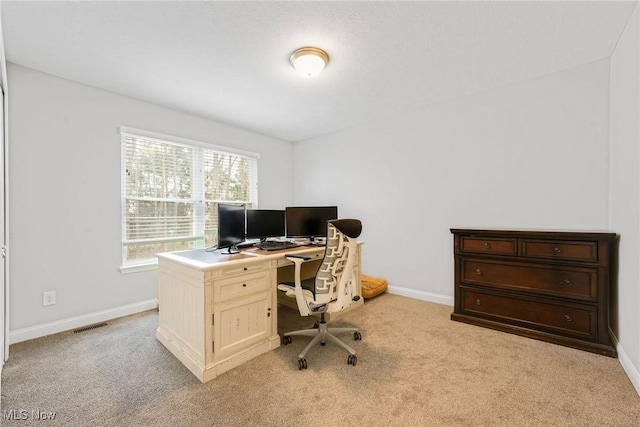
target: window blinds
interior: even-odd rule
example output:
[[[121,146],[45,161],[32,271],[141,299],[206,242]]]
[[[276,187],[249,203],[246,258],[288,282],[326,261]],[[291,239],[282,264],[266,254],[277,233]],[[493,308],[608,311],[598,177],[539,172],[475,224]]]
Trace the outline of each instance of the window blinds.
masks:
[[[217,244],[217,204],[221,202],[242,204],[251,207],[257,206],[257,156],[242,154],[215,149],[209,149],[199,143],[193,145],[124,132],[121,132],[122,146],[122,212],[123,234],[123,262],[150,259],[158,252],[193,248]]]

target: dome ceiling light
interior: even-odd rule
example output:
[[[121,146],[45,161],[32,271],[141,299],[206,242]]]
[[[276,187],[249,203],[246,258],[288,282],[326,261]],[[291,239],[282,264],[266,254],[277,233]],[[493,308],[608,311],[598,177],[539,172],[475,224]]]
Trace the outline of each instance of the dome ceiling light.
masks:
[[[298,49],[291,54],[290,61],[293,67],[302,75],[306,77],[313,77],[321,72],[329,61],[329,56],[324,50],[314,47],[304,47]]]

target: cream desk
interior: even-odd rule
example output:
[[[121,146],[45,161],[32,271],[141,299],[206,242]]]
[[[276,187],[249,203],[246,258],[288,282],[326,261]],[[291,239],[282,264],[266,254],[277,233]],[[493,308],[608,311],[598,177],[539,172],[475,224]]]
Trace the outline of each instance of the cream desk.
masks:
[[[208,381],[220,374],[280,345],[280,338],[278,334],[277,311],[278,301],[298,309],[294,299],[279,295],[277,284],[282,281],[293,281],[293,264],[284,257],[288,254],[306,255],[312,259],[303,264],[302,278],[313,277],[324,256],[324,247],[301,246],[303,247],[268,252],[255,248],[246,249],[237,254],[228,254],[198,250],[157,254],[159,260],[158,289],[159,321],[156,337],[169,350],[202,382]],[[354,273],[359,295],[361,292],[360,243]],[[362,305],[364,301],[361,297],[352,307]]]

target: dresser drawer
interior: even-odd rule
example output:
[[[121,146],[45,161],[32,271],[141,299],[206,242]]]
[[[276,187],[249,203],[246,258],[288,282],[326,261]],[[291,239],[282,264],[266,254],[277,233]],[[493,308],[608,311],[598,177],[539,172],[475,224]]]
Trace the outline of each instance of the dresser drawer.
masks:
[[[476,237],[460,237],[460,251],[468,253],[502,254],[507,255],[517,255],[517,239],[480,238]]]
[[[595,306],[557,303],[550,300],[524,298],[518,295],[507,295],[495,294],[469,288],[462,287],[462,312],[518,326],[586,339],[595,340],[597,335],[597,310]]]
[[[521,290],[543,294],[595,301],[597,297],[597,269],[560,267],[532,264],[522,264],[494,261],[466,259],[461,259],[461,282],[514,290]]]
[[[214,303],[224,301],[243,296],[268,290],[270,286],[270,276],[269,272],[262,272],[260,273],[248,274],[241,277],[238,277],[214,281],[213,288],[213,299]]]
[[[562,241],[558,240],[554,241],[526,240],[522,239],[522,255],[527,257],[551,259],[568,260],[594,262],[598,262],[598,247],[597,242],[573,241]]]

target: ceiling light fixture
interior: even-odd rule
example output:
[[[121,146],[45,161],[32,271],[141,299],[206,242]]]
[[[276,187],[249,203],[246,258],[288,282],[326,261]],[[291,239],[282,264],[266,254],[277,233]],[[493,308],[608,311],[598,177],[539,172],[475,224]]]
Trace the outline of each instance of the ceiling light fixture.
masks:
[[[291,54],[290,61],[293,67],[302,75],[306,77],[314,77],[322,71],[329,60],[329,56],[324,50],[313,47],[304,47],[298,49]]]

